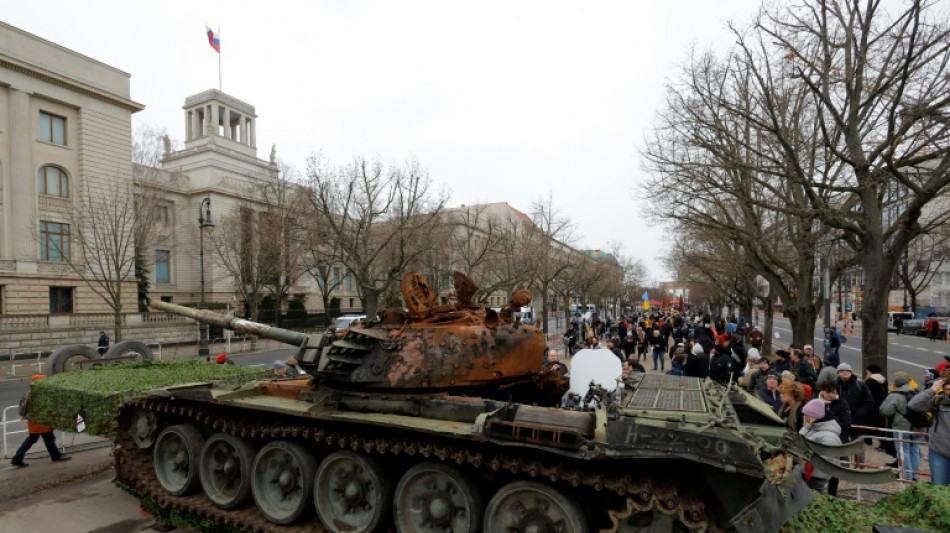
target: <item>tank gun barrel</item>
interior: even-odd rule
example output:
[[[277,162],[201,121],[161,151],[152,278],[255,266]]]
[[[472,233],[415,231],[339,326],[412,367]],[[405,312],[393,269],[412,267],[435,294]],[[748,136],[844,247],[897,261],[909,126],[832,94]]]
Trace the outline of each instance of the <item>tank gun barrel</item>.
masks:
[[[237,332],[254,335],[262,338],[269,339],[295,346],[302,346],[310,338],[307,334],[254,322],[209,310],[191,308],[167,302],[151,300],[148,305],[153,309],[191,318],[197,321],[233,330]]]

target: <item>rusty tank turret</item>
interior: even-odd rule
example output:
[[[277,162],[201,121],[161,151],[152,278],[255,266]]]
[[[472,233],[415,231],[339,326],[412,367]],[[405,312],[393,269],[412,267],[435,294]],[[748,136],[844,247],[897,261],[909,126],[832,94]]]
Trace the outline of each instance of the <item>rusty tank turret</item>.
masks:
[[[834,449],[810,444],[791,431],[763,402],[739,389],[696,378],[634,373],[624,377],[609,370],[619,362],[608,350],[591,350],[575,358],[571,370],[575,378],[598,366],[582,400],[561,402],[568,382],[556,369],[544,368],[545,338],[535,326],[520,324],[514,312],[532,299],[528,291],[517,291],[500,313],[471,301],[477,287],[461,273],[455,275],[456,303],[440,306],[431,287],[419,275],[406,274],[401,285],[406,308],[383,309],[377,317],[337,333],[307,334],[274,328],[219,314],[154,301],[152,307],[293,345],[308,376],[258,381],[238,388],[205,383],[163,388],[126,402],[118,414],[116,482],[149,504],[225,526],[251,531],[359,533],[394,530],[403,533],[535,532],[540,533],[730,531],[761,533],[775,531],[812,499],[800,476],[804,459],[842,479],[866,483],[891,479],[888,472],[848,470],[821,458],[849,455],[854,444]]]

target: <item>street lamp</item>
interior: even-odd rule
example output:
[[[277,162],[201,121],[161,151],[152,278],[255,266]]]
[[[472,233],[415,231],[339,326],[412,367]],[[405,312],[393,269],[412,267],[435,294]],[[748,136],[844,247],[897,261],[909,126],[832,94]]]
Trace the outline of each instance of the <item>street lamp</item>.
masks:
[[[212,222],[210,210],[210,196],[206,196],[199,204],[199,215],[198,220],[200,229],[199,234],[200,274],[200,303],[199,307],[202,309],[206,308],[205,293],[204,258],[203,236],[206,232],[210,237],[213,234],[215,226]],[[199,323],[199,343],[198,356],[207,356],[210,354],[208,345],[209,339],[209,327],[207,323]]]

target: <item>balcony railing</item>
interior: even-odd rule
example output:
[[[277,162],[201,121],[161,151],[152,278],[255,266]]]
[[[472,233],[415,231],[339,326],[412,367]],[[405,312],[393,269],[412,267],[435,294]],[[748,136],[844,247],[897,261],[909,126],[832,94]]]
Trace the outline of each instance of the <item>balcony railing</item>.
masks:
[[[25,315],[0,315],[0,330],[45,328],[50,327],[77,327],[110,326],[114,325],[114,315],[110,313],[78,313],[74,314],[61,314],[51,315],[47,314]],[[121,319],[123,325],[135,324],[180,323],[188,322],[189,319],[173,314],[161,312],[153,312],[149,313],[123,313]]]

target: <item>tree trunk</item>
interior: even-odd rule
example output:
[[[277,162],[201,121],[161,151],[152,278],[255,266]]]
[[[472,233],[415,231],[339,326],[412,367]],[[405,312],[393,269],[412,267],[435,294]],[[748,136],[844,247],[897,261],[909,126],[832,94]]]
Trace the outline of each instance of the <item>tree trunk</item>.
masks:
[[[122,339],[122,320],[121,307],[117,307],[114,311],[114,343],[119,343]]]
[[[792,342],[800,347],[806,344],[814,344],[815,323],[818,315],[817,308],[810,300],[807,304],[800,304],[787,310],[786,312],[791,323],[792,335]]]
[[[371,319],[377,315],[379,302],[379,297],[382,291],[380,289],[365,287],[364,285],[364,293],[365,313],[367,318]]]
[[[764,301],[764,322],[762,330],[764,335],[762,349],[763,347],[763,357],[767,354],[772,354],[773,325],[774,321],[773,313],[774,313],[773,303],[771,297],[767,297]]]
[[[548,333],[548,300],[547,296],[548,292],[548,283],[541,283],[541,313],[540,318],[542,322],[542,326],[541,329],[545,336],[546,337]]]
[[[883,288],[879,284],[872,282],[865,284],[865,297],[860,315],[862,331],[861,350],[864,369],[870,364],[877,364],[881,366],[883,376],[887,374],[887,307],[888,290],[885,283]],[[883,274],[878,261],[867,261],[876,265],[864,264],[866,279],[873,280]],[[878,272],[874,272],[869,268],[878,267]]]

